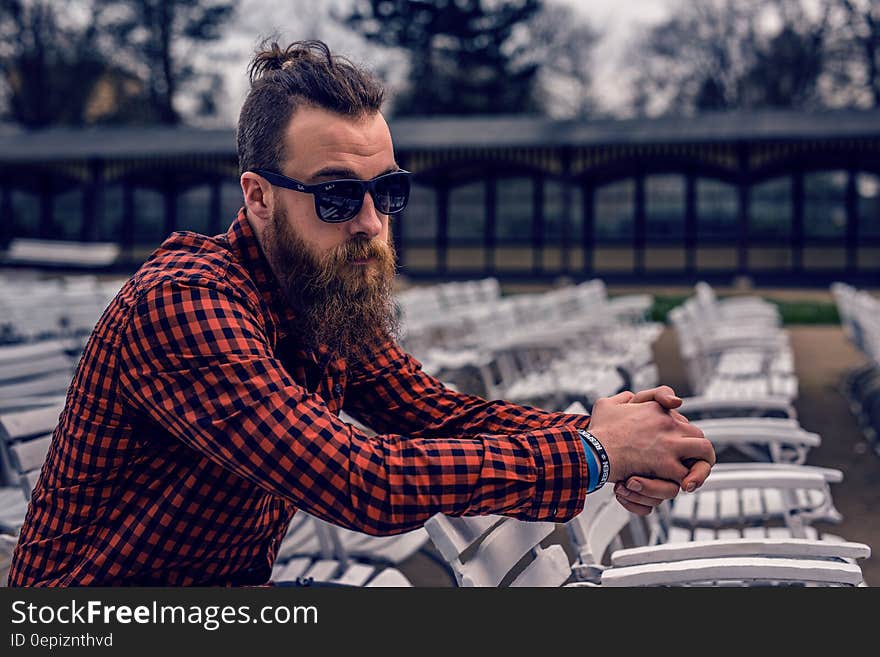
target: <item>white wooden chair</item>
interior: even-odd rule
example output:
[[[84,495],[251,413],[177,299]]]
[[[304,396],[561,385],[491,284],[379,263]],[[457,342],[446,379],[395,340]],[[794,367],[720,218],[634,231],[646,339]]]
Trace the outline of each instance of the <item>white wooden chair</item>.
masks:
[[[763,321],[744,316],[737,319],[716,319],[694,297],[669,312],[668,318],[674,329],[691,388],[694,393],[710,398],[748,398],[774,396],[795,400],[798,392],[792,352],[787,333],[779,326],[778,321]]]
[[[736,460],[783,463],[806,463],[810,450],[821,445],[821,435],[804,430],[794,418],[754,417],[727,417],[692,420],[692,424],[700,428],[712,443],[718,456],[733,460],[728,454],[737,456]]]
[[[718,538],[666,544],[654,543],[625,548],[621,537],[627,527],[642,521],[615,502],[612,490],[606,488],[589,495],[584,511],[565,525],[578,554],[573,567],[575,579],[570,586],[700,586],[799,585],[864,586],[863,574],[856,561],[871,554],[867,545],[842,541],[828,541],[800,538]],[[633,532],[632,536],[640,536],[642,532]]]
[[[3,486],[0,490],[0,530],[6,533],[17,534],[24,520],[31,494],[37,480],[50,445],[53,432],[63,408],[63,401],[52,405],[0,415],[0,466]]]
[[[683,396],[683,402],[678,410],[691,420],[738,417],[775,417],[797,419],[797,413],[791,399],[785,397],[773,396],[727,397],[708,397],[703,395]]]
[[[843,540],[831,534],[819,536],[812,525],[820,521],[835,523],[842,519],[833,502],[829,484],[841,482],[844,474],[839,470],[802,465],[806,450],[819,443],[818,435],[803,431],[794,419],[760,418],[728,418],[697,422],[708,437],[722,446],[734,445],[747,454],[764,444],[758,455],[766,461],[775,456],[778,462],[718,463],[701,489],[692,494],[681,494],[662,505],[644,522],[630,517],[635,529],[643,534],[639,539],[649,544],[661,542],[685,542],[704,539],[754,538],[807,538],[837,541]],[[616,536],[628,516],[613,509],[596,524],[589,511],[569,524],[574,544],[590,545],[584,533],[584,522],[595,526],[594,531],[603,532],[601,522],[610,523],[609,536]],[[572,413],[582,412],[582,407],[572,406],[565,410]],[[587,501],[588,509],[593,501],[591,494]],[[601,497],[594,502],[601,506],[603,502]]]
[[[733,556],[722,550],[719,556],[700,558],[669,554],[664,556],[668,561],[610,568],[602,573],[601,582],[602,587],[711,586],[729,586],[866,587],[861,569],[857,564],[841,560],[840,555],[846,553],[859,557],[869,556],[860,543],[849,546],[835,546],[833,550],[826,550],[827,545],[807,546],[793,542],[771,545],[764,542],[743,546],[735,546],[734,552],[741,548],[750,553],[769,553],[770,556],[752,557]],[[815,554],[802,555],[802,551],[815,547],[823,548]]]
[[[621,532],[638,518],[630,514],[614,500],[611,486],[588,496],[584,512],[565,525],[576,552],[575,562],[571,563],[563,547],[556,543],[546,544],[555,527],[552,523],[529,522],[498,516],[451,517],[438,514],[427,521],[426,526],[436,547],[452,568],[459,586],[472,587],[525,586],[530,587],[684,585],[727,584],[746,585],[754,583],[813,585],[864,585],[861,570],[855,560],[871,555],[868,546],[858,543],[792,539],[718,539],[678,544],[673,548],[662,545],[644,545],[639,553],[622,547]]]
[[[830,483],[842,481],[843,474],[838,470],[801,465],[748,463],[748,464],[718,464],[701,488],[693,494],[682,494],[661,506],[648,520],[655,540],[659,538],[666,542],[679,542],[709,538],[752,537],[780,537],[839,539],[832,535],[820,536],[813,526],[815,522],[838,523],[843,518],[834,505],[830,488]]]
[[[71,380],[80,350],[78,341],[54,339],[0,346],[0,413],[4,413],[52,404],[65,397]]]
[[[557,543],[544,547],[540,544],[556,530],[556,524],[547,522],[528,522],[498,515],[459,517],[436,514],[425,523],[425,528],[438,551],[449,565],[459,587],[560,587],[571,575],[568,557],[563,547]]]
[[[272,572],[273,582],[312,581],[327,584],[357,587],[411,587],[412,583],[398,568],[353,559],[340,542],[337,528],[302,511],[298,510],[279,549]]]

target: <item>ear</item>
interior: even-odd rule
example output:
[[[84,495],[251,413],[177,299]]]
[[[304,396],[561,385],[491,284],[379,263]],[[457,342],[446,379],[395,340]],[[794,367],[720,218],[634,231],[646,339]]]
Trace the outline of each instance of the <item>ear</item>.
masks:
[[[259,223],[269,222],[273,214],[274,206],[274,191],[271,185],[259,175],[249,171],[243,173],[240,178],[240,182],[249,218],[253,218]]]

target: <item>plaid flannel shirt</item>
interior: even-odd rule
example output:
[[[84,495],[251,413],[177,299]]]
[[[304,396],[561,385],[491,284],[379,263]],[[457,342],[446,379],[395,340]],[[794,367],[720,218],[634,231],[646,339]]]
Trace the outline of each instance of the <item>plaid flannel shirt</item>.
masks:
[[[422,371],[419,363],[391,342],[363,362],[348,362],[324,349],[305,351],[288,328],[293,317],[263,256],[243,210],[225,234],[210,237],[186,231],[172,234],[127,282],[96,325],[77,368],[15,550],[9,585],[247,585],[268,583],[278,546],[297,507],[338,525],[372,534],[393,534],[416,528],[437,511],[455,515],[498,513],[530,520],[566,521],[582,509],[588,483],[585,456],[577,428],[588,426],[588,418],[492,401],[452,391]],[[338,418],[341,409],[378,433],[370,436]]]

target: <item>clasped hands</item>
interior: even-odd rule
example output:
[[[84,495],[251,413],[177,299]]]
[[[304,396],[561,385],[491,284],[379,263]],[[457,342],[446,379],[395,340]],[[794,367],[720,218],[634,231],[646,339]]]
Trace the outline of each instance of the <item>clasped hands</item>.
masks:
[[[683,402],[668,385],[636,392],[625,391],[611,397],[596,400],[591,415],[590,430],[602,444],[608,454],[611,467],[609,482],[614,482],[614,492],[619,503],[629,511],[641,516],[647,515],[663,501],[674,498],[681,490],[692,492],[704,483],[715,461],[715,453],[712,445],[699,428],[692,424],[676,410]]]

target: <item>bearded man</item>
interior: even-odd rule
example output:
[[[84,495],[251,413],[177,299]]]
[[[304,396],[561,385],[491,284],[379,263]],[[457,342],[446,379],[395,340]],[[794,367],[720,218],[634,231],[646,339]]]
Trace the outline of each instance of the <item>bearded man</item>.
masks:
[[[268,583],[278,546],[297,508],[344,527],[380,536],[415,529],[437,511],[453,515],[502,514],[527,520],[566,521],[581,511],[589,493],[610,480],[625,508],[646,515],[663,500],[703,483],[714,460],[713,448],[698,429],[667,409],[680,402],[667,387],[597,401],[590,416],[555,413],[454,392],[429,375],[396,344],[393,306],[394,256],[388,223],[407,206],[411,180],[395,161],[390,131],[381,112],[384,91],[372,76],[318,42],[297,42],[283,49],[273,42],[257,53],[250,67],[251,88],[241,110],[237,133],[243,206],[225,234],[210,236],[180,231],[169,236],[123,287],[93,330],[75,375],[16,547],[9,578],[11,586],[134,585],[259,585]],[[373,430],[369,434],[340,419],[341,410]]]

